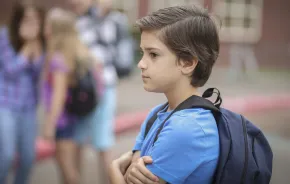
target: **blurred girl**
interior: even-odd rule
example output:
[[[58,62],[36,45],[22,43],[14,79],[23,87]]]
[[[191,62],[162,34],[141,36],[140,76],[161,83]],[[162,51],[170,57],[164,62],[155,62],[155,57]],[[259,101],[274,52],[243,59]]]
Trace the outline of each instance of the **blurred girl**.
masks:
[[[78,147],[75,140],[76,134],[76,116],[68,113],[65,106],[70,96],[70,92],[69,88],[76,85],[76,79],[77,75],[81,75],[93,67],[93,59],[90,55],[87,48],[82,44],[75,29],[75,17],[71,13],[56,7],[48,13],[45,30],[46,35],[48,42],[48,53],[44,73],[44,93],[47,116],[45,126],[45,137],[51,140],[56,139],[56,159],[61,171],[63,178],[65,184],[75,184],[80,182],[80,147]],[[82,71],[77,74],[75,70]]]
[[[35,142],[37,130],[36,116],[37,94],[37,85],[43,59],[44,42],[42,30],[44,15],[43,11],[38,7],[32,4],[20,4],[18,3],[14,5],[9,26],[0,30],[0,164],[0,183],[5,184],[7,176],[12,165],[17,151],[18,161],[18,166],[16,170],[15,184],[24,184],[28,183],[29,176],[32,168],[35,156]]]

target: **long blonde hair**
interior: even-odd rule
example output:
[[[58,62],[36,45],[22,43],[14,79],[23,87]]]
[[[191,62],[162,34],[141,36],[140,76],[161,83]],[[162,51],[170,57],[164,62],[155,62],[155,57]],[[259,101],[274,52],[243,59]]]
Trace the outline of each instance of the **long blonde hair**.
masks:
[[[66,64],[70,70],[70,71],[74,71],[76,67],[86,68],[88,65],[89,58],[92,58],[89,53],[88,48],[83,44],[79,38],[79,36],[75,27],[76,20],[74,14],[68,11],[64,10],[60,8],[53,8],[48,15],[48,20],[50,24],[50,37],[48,41],[47,49],[48,53],[47,58],[48,62],[55,53],[61,53],[64,57]],[[78,64],[78,66],[75,65]]]

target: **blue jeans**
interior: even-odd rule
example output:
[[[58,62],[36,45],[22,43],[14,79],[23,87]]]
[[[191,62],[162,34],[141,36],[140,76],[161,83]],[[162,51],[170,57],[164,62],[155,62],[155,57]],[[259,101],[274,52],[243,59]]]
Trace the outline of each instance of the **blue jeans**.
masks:
[[[32,167],[34,162],[35,156],[35,144],[37,128],[36,119],[36,110],[22,111],[14,111],[0,107],[0,183],[5,184],[8,175],[10,170],[13,166],[16,154],[17,156],[17,166],[15,178],[15,184],[27,184],[28,182]]]

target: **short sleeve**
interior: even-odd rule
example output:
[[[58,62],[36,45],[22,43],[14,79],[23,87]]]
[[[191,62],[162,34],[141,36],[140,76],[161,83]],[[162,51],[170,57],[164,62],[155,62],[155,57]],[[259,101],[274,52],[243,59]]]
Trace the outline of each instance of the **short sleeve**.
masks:
[[[57,53],[52,57],[51,62],[51,64],[50,64],[52,72],[54,71],[58,71],[66,73],[69,72],[69,69],[65,62],[65,59],[63,55],[59,53]]]
[[[202,120],[198,120],[194,118],[190,117],[174,116],[166,123],[158,137],[158,140],[157,140],[149,153],[153,160],[153,164],[147,165],[147,167],[152,173],[161,178],[167,182],[177,184],[181,184],[185,182],[188,176],[192,173],[205,162],[211,157],[207,155],[213,144],[208,144],[209,139],[207,139],[207,136],[200,125],[197,121],[214,121],[214,119]],[[217,157],[218,153],[212,153],[216,155]],[[216,122],[208,122],[214,124]],[[216,147],[218,144],[216,142]],[[218,137],[216,140],[218,141]]]

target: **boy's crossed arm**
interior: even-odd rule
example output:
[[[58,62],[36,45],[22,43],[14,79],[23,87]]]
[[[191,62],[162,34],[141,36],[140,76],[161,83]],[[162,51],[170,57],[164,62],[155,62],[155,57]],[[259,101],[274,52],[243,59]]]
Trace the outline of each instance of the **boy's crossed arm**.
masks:
[[[128,168],[125,175],[124,174],[124,178],[127,183],[128,184],[166,184],[166,182],[153,174],[146,168],[146,164],[152,164],[153,161],[151,157],[148,156],[140,157],[140,151],[136,151],[133,156],[131,163],[131,164]]]

